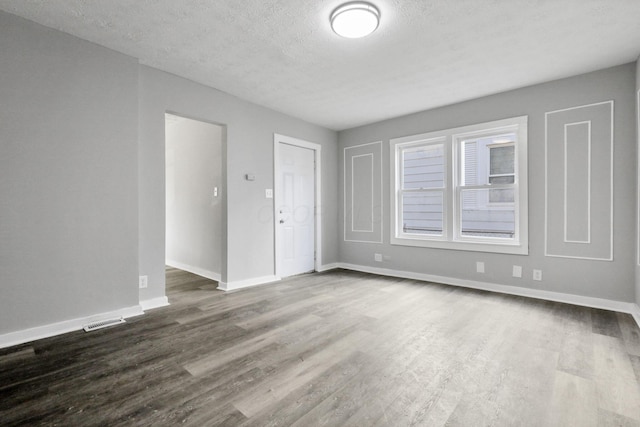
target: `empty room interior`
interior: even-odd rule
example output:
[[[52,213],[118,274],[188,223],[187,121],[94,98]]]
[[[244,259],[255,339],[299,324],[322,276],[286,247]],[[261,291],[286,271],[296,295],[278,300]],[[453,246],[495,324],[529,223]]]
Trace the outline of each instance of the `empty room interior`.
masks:
[[[411,0],[403,1],[227,0],[184,2],[165,0],[0,0],[0,425],[379,426],[640,426],[640,3],[636,0]]]

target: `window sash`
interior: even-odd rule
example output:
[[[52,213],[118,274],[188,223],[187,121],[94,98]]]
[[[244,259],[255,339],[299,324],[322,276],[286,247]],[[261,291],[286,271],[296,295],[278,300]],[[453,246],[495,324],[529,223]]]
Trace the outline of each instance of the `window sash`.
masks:
[[[434,189],[445,189],[447,184],[446,175],[447,171],[445,158],[446,154],[445,145],[439,141],[437,142],[426,142],[414,144],[400,148],[399,159],[400,157],[400,163],[399,176],[401,184],[401,189],[404,191]],[[436,169],[436,172],[432,171],[412,174],[415,175],[438,174],[437,169],[439,165],[442,169],[442,185],[432,185],[425,187],[408,186],[405,178],[406,162],[415,159],[406,159],[406,154],[416,153],[423,150],[425,151],[436,150],[440,148],[442,152],[443,161],[440,166],[437,162],[424,165],[419,164],[411,167],[423,167]],[[430,158],[428,157],[429,160],[436,159],[436,157]],[[433,180],[429,182],[437,181],[439,180]]]
[[[485,241],[489,242],[509,244],[519,241],[520,236],[519,231],[519,223],[518,219],[519,211],[519,207],[517,202],[518,196],[518,186],[514,184],[508,185],[493,186],[489,185],[483,186],[461,186],[455,189],[455,199],[456,203],[454,235],[454,241],[479,242]],[[489,192],[498,189],[514,189],[514,202],[501,203],[497,202],[490,202],[485,205],[479,206],[474,209],[464,209],[464,191],[485,191]],[[465,227],[463,223],[465,216],[465,212],[476,212],[476,215],[481,217],[480,220],[488,223],[501,222],[505,219],[499,219],[495,216],[503,216],[513,210],[513,232],[509,232],[509,230],[504,228],[490,228],[486,225],[484,229],[476,229],[475,234],[465,233]],[[506,236],[503,234],[510,234]]]
[[[488,130],[474,137],[463,135],[454,135],[452,143],[459,154],[455,166],[459,169],[457,174],[460,178],[454,188],[455,217],[453,235],[453,241],[472,242],[501,242],[509,244],[519,242],[519,236],[517,218],[519,213],[515,202],[518,197],[519,187],[517,180],[518,164],[518,139],[516,134],[514,139],[510,133],[517,133],[517,129],[507,134],[501,130]],[[467,144],[492,138],[496,140],[506,135],[510,136],[508,142],[488,143],[482,150],[478,150],[479,155],[477,162],[484,161],[482,182],[487,184],[466,185],[463,178],[467,174],[465,161],[466,157],[462,155],[466,149]],[[491,174],[492,150],[507,147],[514,147],[513,160],[513,173]],[[505,202],[492,200],[492,193],[502,190],[512,190],[514,200]],[[498,176],[514,176],[514,182],[498,184],[490,182],[492,177]],[[465,195],[471,195],[472,191],[476,193],[475,197],[477,204],[470,206],[465,204]],[[473,224],[478,224],[474,230]],[[514,215],[509,215],[512,210]]]
[[[397,235],[411,238],[434,239],[441,239],[446,238],[447,232],[446,210],[447,202],[447,197],[446,192],[448,179],[447,178],[448,169],[446,160],[448,155],[446,144],[441,138],[434,140],[418,141],[408,144],[404,144],[397,147],[396,156],[398,160],[398,168],[397,179],[401,187],[397,189],[396,204],[397,208],[396,213],[397,220],[395,229]],[[405,217],[404,206],[405,195],[422,195],[433,194],[439,194],[442,200],[441,229],[439,233],[429,233],[407,232],[406,219]],[[442,176],[441,185],[437,186],[421,187],[406,187],[405,176],[406,155],[409,153],[415,153],[423,150],[425,151],[438,150],[438,148],[441,152],[442,159],[441,163],[427,164],[428,168],[432,166],[436,168],[440,166],[442,170]],[[413,225],[409,228],[415,228],[421,223],[429,221],[426,220],[412,219]]]

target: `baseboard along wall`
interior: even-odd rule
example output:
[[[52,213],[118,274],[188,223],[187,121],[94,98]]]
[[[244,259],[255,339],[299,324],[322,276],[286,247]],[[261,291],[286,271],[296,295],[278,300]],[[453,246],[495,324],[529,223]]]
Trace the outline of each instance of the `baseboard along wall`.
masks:
[[[82,330],[85,325],[110,319],[119,318],[128,318],[144,314],[144,311],[140,304],[135,306],[129,307],[113,311],[64,321],[0,335],[0,348],[9,347],[70,332]]]
[[[173,260],[165,260],[165,264],[170,267],[176,268],[185,271],[219,282],[220,282],[221,278],[220,272],[218,273],[198,267],[194,266],[188,264]]]
[[[144,311],[147,311],[153,309],[164,307],[170,305],[167,296],[162,296],[164,297],[159,297],[151,299],[140,301],[140,305]]]
[[[563,293],[511,286],[433,275],[374,267],[345,263],[335,263],[327,266],[320,271],[325,271],[336,268],[394,277],[425,281],[494,292],[539,299],[619,312],[631,314],[640,328],[640,308],[638,304],[606,299],[589,297]]]
[[[631,314],[640,328],[640,308],[639,304],[533,289],[516,287],[476,281],[419,273],[372,267],[346,263],[330,263],[317,268],[319,273],[339,268],[356,271],[387,276],[432,282],[500,293],[534,298],[626,313]],[[87,324],[107,319],[120,317],[127,318],[144,314],[145,311],[170,305],[166,296],[141,301],[139,305],[114,311],[56,323],[0,335],[0,349],[66,333],[80,330]],[[167,264],[173,267],[181,269],[218,281],[220,290],[231,291],[272,283],[282,279],[276,276],[267,276],[226,283],[214,278],[175,265]]]
[[[275,282],[281,280],[281,277],[275,276],[266,276],[255,278],[237,281],[227,282],[219,282],[218,289],[225,291],[231,291],[250,287],[262,285]]]

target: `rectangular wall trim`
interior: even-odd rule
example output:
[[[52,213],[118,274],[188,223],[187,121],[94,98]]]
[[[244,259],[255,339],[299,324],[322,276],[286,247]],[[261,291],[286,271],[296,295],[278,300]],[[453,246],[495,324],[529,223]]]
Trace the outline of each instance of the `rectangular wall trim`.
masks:
[[[352,174],[351,185],[352,189],[351,194],[351,220],[351,230],[355,232],[366,232],[370,233],[374,232],[374,157],[373,153],[368,153],[364,154],[351,156],[351,168]],[[356,221],[360,217],[355,213],[359,211],[359,207],[364,207],[369,209],[366,213],[366,221],[359,221],[356,225]],[[356,181],[360,174],[363,180],[359,180],[359,191],[356,192]],[[370,173],[357,173],[364,168],[368,168]],[[361,203],[357,203],[358,199],[365,199],[366,197],[370,200],[360,200]],[[356,168],[356,163],[362,165]],[[361,224],[365,226],[360,228]],[[367,184],[369,188],[366,188]]]
[[[382,184],[382,141],[378,141],[344,148],[343,174],[344,178],[344,241],[366,243],[383,243],[383,207]]]
[[[583,122],[567,123],[564,126],[564,223],[564,243],[591,243],[591,167],[591,121],[581,121]],[[586,215],[582,227],[574,227],[576,216],[581,214]],[[579,155],[586,148],[586,159]],[[579,205],[574,207],[573,214],[569,216],[569,211],[575,204]],[[586,186],[580,187],[581,181],[586,181]],[[584,166],[584,171],[580,171],[579,166]],[[570,170],[577,170],[577,172],[569,173]],[[572,178],[576,183],[571,183]],[[570,133],[574,138],[570,138]],[[583,141],[580,136],[584,137]]]
[[[552,111],[545,113],[545,256],[606,261],[613,261],[613,191],[614,121],[614,100]]]

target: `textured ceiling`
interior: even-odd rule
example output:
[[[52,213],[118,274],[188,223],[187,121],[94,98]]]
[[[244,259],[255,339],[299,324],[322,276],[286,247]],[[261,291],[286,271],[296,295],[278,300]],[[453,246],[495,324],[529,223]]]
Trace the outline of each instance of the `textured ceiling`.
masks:
[[[370,0],[381,10],[381,25],[374,34],[364,39],[344,39],[332,33],[328,20],[331,11],[344,1],[332,0],[0,0],[0,9],[138,58],[141,63],[188,78],[253,102],[332,129],[339,130],[520,87],[634,61],[640,53],[640,0]]]

